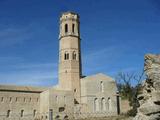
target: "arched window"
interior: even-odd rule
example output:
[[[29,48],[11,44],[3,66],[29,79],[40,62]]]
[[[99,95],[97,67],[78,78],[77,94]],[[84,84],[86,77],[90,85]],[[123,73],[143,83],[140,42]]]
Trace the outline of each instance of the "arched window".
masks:
[[[68,24],[65,24],[65,33],[69,32],[68,31]]]
[[[23,117],[24,115],[24,110],[21,110],[21,112],[20,116]]]
[[[30,98],[29,101],[30,102],[33,100]]]
[[[58,96],[56,96],[55,99],[56,99],[56,103],[58,103]]]
[[[98,98],[95,98],[94,101],[94,111],[97,112],[99,111],[99,103]]]
[[[15,101],[18,102],[18,98],[16,97]]]
[[[69,53],[67,53],[67,60],[69,60]]]
[[[75,87],[74,92],[77,92],[77,89]]]
[[[64,60],[68,59],[67,58],[67,53],[65,53],[64,56]]]
[[[69,58],[69,53],[65,52],[64,56],[64,60],[68,60]]]
[[[75,30],[75,24],[72,24],[72,31],[74,34]]]
[[[110,96],[108,99],[108,110],[111,111],[112,109],[112,102]]]
[[[10,97],[9,101],[12,102],[12,97]]]
[[[100,83],[100,91],[103,92],[104,92],[104,84],[102,80]]]
[[[8,110],[7,113],[7,117],[10,117],[11,110]]]
[[[75,50],[72,54],[73,61],[74,60],[76,60],[76,55]]]
[[[36,115],[36,110],[34,110],[33,113],[33,117],[37,116]]]
[[[101,101],[101,105],[102,111],[106,111],[106,102],[105,98],[102,98]]]

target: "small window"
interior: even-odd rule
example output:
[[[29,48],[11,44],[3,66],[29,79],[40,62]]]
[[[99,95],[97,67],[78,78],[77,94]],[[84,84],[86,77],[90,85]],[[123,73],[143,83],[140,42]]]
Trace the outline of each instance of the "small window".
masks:
[[[56,103],[58,103],[58,96],[56,96],[56,97],[55,100],[56,98]]]
[[[77,89],[74,89],[74,92],[77,92]]]
[[[12,102],[12,97],[10,97],[9,100],[9,102]]]
[[[100,83],[100,91],[103,92],[104,92],[104,84],[102,80]]]
[[[5,101],[4,100],[4,97],[1,97],[1,102]]]
[[[74,34],[75,30],[75,24],[72,24],[72,31]]]
[[[75,50],[72,55],[73,60],[76,60],[76,55]]]
[[[18,99],[17,96],[15,100],[17,103]]]
[[[31,102],[31,98],[30,97],[29,102]]]
[[[20,116],[23,117],[24,115],[24,110],[21,110],[21,112]]]
[[[37,116],[36,115],[36,110],[34,110],[33,113],[33,117]]]
[[[65,24],[65,33],[69,32],[68,31],[68,24]]]
[[[59,107],[59,112],[63,112],[65,109],[65,107]]]
[[[7,112],[7,118],[11,116],[10,115],[11,111],[9,109]]]
[[[26,98],[24,98],[24,102],[26,102]]]

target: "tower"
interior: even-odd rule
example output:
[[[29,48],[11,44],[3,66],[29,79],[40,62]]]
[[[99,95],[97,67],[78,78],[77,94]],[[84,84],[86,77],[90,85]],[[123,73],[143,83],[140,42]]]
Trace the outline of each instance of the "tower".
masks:
[[[66,12],[62,14],[60,18],[60,24],[59,43],[59,84],[62,89],[67,90],[72,90],[74,93],[75,100],[78,102],[80,102],[80,85],[81,67],[81,57],[80,44],[80,40],[79,21],[79,15],[75,13],[71,12]]]

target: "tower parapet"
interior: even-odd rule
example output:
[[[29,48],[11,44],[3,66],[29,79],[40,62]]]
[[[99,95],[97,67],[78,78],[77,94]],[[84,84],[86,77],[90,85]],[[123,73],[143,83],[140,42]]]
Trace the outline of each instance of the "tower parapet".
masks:
[[[79,19],[79,15],[75,13],[71,12],[67,12],[63,13],[60,17],[60,30],[59,39],[63,38],[61,37],[71,36],[76,37],[80,37],[79,30],[79,22],[80,24]]]

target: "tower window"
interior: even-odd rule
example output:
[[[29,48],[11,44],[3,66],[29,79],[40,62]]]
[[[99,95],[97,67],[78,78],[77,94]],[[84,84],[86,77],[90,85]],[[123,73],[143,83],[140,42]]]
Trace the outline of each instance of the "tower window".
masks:
[[[64,56],[64,60],[68,60],[69,58],[69,53],[65,53]]]
[[[68,24],[65,24],[65,33],[69,32],[68,31]]]
[[[34,110],[33,113],[33,117],[37,116],[36,115],[36,110]]]
[[[1,97],[1,102],[5,101],[4,100],[4,97]]]
[[[65,52],[64,56],[64,60],[68,59],[67,58],[67,54]]]
[[[21,112],[20,116],[23,117],[24,113],[24,110],[21,110]]]
[[[7,112],[7,118],[11,116],[10,115],[11,111],[9,109]]]
[[[69,53],[67,53],[67,61],[69,58]]]
[[[77,92],[77,89],[74,89],[74,92]]]
[[[17,103],[18,99],[17,96],[15,100]]]
[[[74,34],[75,30],[75,24],[72,24],[72,31]]]
[[[9,101],[12,102],[12,97],[10,97]]]
[[[73,60],[76,60],[76,55],[75,50],[72,55]]]

